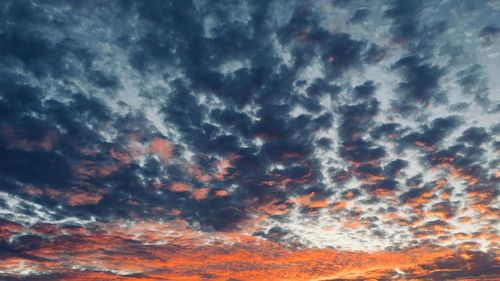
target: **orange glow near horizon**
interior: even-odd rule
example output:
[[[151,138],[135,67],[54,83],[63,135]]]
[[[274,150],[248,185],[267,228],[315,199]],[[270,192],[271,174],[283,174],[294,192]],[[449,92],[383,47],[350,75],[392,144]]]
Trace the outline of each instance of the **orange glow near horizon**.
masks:
[[[37,248],[29,251],[29,255],[38,259],[11,256],[4,259],[0,265],[0,273],[15,270],[53,271],[63,275],[59,280],[290,280],[290,281],[306,281],[306,280],[407,280],[462,270],[457,264],[469,264],[479,252],[464,244],[460,249],[424,245],[395,251],[355,252],[327,248],[288,248],[280,244],[239,233],[216,232],[209,237],[205,233],[190,230],[183,221],[166,224],[151,221],[128,225],[95,225],[84,232],[72,233],[72,237],[61,234],[64,232],[56,227],[44,227],[46,234],[53,236]],[[16,225],[7,225],[1,229],[4,239],[24,230]],[[438,269],[436,264],[448,261],[453,264]],[[412,277],[408,279],[398,275],[401,272]],[[78,270],[69,270],[70,266]],[[492,262],[500,265],[498,260]],[[497,279],[480,279],[480,280],[497,280]]]

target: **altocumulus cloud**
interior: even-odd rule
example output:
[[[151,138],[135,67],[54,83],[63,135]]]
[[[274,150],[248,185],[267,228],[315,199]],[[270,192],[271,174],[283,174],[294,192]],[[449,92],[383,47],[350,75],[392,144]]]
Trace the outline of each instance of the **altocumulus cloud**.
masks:
[[[0,280],[368,280],[494,280],[500,276],[499,242],[500,130],[500,86],[495,77],[500,76],[499,1],[492,0],[475,3],[468,1],[238,1],[217,0],[169,1],[7,1],[0,5]]]

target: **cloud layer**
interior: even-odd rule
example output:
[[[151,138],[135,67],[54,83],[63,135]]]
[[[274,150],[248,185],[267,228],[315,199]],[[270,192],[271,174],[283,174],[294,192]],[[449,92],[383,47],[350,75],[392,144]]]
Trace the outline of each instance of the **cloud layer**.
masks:
[[[496,20],[500,15],[500,4],[493,0],[478,5],[469,1],[246,1],[192,1],[47,1],[5,1],[0,4],[0,217],[0,276],[9,280],[349,280],[374,279],[461,280],[498,277],[500,154],[500,86],[496,78],[500,73],[500,29]]]

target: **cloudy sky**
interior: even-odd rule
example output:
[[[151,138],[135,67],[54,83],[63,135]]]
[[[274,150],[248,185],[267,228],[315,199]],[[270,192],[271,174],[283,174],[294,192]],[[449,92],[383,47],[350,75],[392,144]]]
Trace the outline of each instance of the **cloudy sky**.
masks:
[[[271,0],[58,1],[1,0],[0,4],[0,280],[212,280],[219,281],[286,280],[499,280],[500,269],[500,0],[351,1],[343,0]]]

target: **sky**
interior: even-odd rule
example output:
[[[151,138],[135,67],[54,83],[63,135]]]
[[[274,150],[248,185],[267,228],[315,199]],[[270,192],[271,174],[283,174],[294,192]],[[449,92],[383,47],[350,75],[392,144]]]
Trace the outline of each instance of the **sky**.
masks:
[[[0,0],[0,280],[150,280],[249,281],[434,280],[500,280],[500,0],[349,1],[345,0],[153,0],[149,1],[115,0],[36,1]]]

